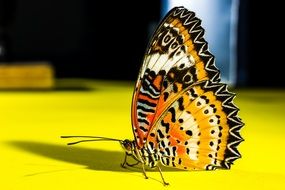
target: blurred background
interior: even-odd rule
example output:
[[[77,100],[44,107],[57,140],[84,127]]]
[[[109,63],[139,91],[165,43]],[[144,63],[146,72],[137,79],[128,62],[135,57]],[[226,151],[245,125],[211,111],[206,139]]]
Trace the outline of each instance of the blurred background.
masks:
[[[197,16],[202,19],[202,24],[206,31],[205,37],[209,44],[210,50],[217,58],[216,62],[222,73],[222,80],[238,87],[285,87],[284,78],[282,72],[280,60],[281,56],[274,52],[278,52],[273,43],[279,42],[278,33],[282,34],[281,30],[277,29],[269,22],[264,22],[264,18],[273,19],[278,18],[278,13],[269,10],[274,6],[258,2],[258,9],[252,0],[190,0],[146,0],[137,2],[127,1],[107,1],[71,0],[27,0],[23,1],[15,0],[0,0],[0,66],[19,65],[26,64],[51,66],[52,72],[45,68],[40,75],[44,73],[49,76],[53,76],[58,79],[65,78],[77,78],[119,80],[135,80],[147,45],[153,31],[166,12],[174,6],[182,5],[196,12]],[[8,75],[6,71],[2,71],[2,75]]]

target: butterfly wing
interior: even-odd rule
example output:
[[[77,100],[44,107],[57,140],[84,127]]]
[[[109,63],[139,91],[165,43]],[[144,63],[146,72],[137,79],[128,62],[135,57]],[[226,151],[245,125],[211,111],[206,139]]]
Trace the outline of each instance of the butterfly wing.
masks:
[[[152,129],[146,145],[151,150],[160,155],[161,161],[163,165],[184,169],[207,169],[224,168],[229,169],[234,160],[241,157],[237,149],[237,145],[243,140],[239,133],[239,131],[243,124],[237,115],[238,109],[233,103],[234,94],[229,92],[225,84],[217,83],[206,80],[195,84],[186,88],[186,89],[165,111]]]
[[[219,75],[219,71],[215,66],[214,61],[214,57],[208,50],[208,43],[203,39],[204,29],[200,26],[201,20],[195,17],[194,13],[182,7],[176,7],[169,12],[162,21],[154,34],[146,52],[144,59],[137,81],[133,96],[132,107],[132,124],[134,133],[138,148],[143,148],[152,129],[157,120],[163,113],[184,90],[191,85],[200,81],[209,80],[216,82],[220,80]]]

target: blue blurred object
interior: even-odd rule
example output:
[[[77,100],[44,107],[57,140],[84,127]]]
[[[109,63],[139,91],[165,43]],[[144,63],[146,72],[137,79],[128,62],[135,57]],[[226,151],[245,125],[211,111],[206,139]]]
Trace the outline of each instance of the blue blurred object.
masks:
[[[205,38],[209,45],[209,49],[212,54],[216,57],[216,66],[220,69],[221,73],[221,77],[222,81],[227,83],[232,86],[235,86],[237,82],[237,32],[238,10],[239,0],[197,0],[162,0],[162,9],[161,18],[172,8],[176,6],[183,6],[192,11],[196,13],[196,16],[202,20],[202,26],[205,30]]]

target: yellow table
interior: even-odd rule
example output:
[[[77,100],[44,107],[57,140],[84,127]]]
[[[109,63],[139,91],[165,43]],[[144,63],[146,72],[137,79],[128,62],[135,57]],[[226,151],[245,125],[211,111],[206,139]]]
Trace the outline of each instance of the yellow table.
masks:
[[[118,142],[100,142],[84,143],[72,146],[65,145],[71,139],[60,139],[60,135],[96,135],[122,139],[133,138],[130,119],[130,106],[134,82],[121,82],[83,81],[68,81],[63,85],[79,83],[83,88],[72,90],[42,91],[0,92],[0,160],[1,166],[0,189],[34,190],[45,189],[51,190],[60,189],[140,189],[188,189],[192,190],[203,189],[285,189],[285,167],[284,163],[285,131],[285,90],[234,90],[238,94],[235,102],[241,109],[240,116],[246,124],[242,131],[242,136],[246,139],[239,148],[243,158],[236,161],[231,170],[221,170],[206,172],[177,171],[163,168],[165,180],[171,184],[167,187],[163,186],[158,172],[147,172],[149,179],[144,179],[140,169],[124,169],[120,167],[124,154]]]

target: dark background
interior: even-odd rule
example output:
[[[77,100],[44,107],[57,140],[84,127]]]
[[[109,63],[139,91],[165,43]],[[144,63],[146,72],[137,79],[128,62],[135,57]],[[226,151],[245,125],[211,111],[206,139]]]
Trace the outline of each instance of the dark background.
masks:
[[[145,49],[149,40],[151,28],[159,22],[161,14],[161,1],[148,0],[140,1],[106,1],[70,0],[27,0],[23,1],[15,0],[0,0],[0,45],[5,48],[0,55],[1,62],[18,62],[39,61],[43,60],[50,61],[55,68],[57,78],[75,77],[120,80],[135,80],[142,60]],[[284,35],[279,27],[282,22],[278,22],[281,12],[276,11],[277,5],[259,2],[252,0],[240,0],[238,32],[238,87],[285,87],[282,65],[283,61],[282,48],[277,47],[278,44],[283,45],[281,42]]]

